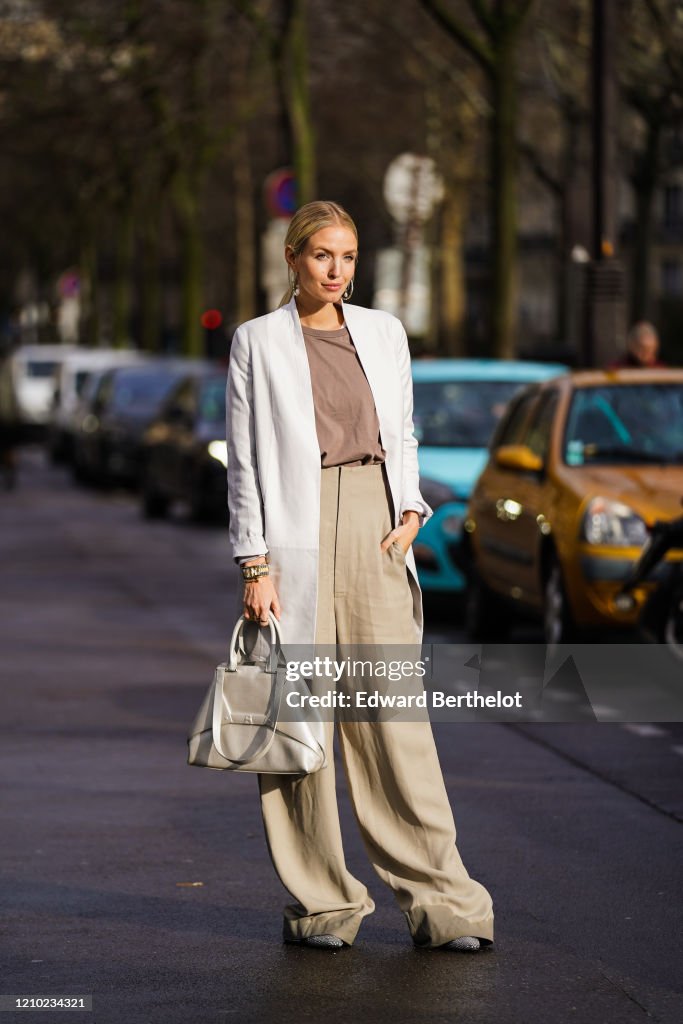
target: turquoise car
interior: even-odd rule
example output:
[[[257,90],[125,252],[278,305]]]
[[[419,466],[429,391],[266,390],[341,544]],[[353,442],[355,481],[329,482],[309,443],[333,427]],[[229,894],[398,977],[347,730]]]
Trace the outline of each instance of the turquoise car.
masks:
[[[421,586],[425,592],[458,592],[465,588],[466,580],[458,566],[463,524],[470,493],[487,460],[489,441],[498,420],[508,402],[519,389],[530,383],[544,380],[566,372],[567,368],[559,364],[493,360],[441,359],[413,361],[414,411],[415,432],[419,443],[420,487],[425,499],[434,510],[434,514],[420,531],[413,547]]]

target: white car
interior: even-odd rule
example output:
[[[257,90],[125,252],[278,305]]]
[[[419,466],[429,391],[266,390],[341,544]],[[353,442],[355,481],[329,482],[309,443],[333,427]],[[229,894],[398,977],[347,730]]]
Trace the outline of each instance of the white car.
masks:
[[[44,427],[50,419],[53,405],[55,372],[65,357],[75,350],[75,346],[57,345],[31,345],[19,346],[12,355],[12,368],[14,383],[22,421],[27,427]]]
[[[135,350],[103,348],[99,349],[77,348],[67,354],[55,370],[53,406],[48,436],[48,446],[51,456],[55,461],[71,459],[73,453],[74,435],[76,430],[75,415],[82,397],[85,384],[91,374],[111,368],[133,364],[144,360],[145,356]]]

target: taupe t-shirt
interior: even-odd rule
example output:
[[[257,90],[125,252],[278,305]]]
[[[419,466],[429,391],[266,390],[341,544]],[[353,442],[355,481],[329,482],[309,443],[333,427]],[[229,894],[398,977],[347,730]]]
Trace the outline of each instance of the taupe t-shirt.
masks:
[[[381,444],[379,423],[371,390],[346,325],[336,330],[322,330],[302,326],[311,376],[317,433],[320,449],[322,467],[384,463],[386,454]]]

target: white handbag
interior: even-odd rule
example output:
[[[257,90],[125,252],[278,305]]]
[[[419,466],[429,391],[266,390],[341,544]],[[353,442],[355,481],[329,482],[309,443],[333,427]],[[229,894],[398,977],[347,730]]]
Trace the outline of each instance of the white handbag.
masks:
[[[295,720],[280,720],[282,703],[288,693],[295,692],[305,695],[310,693],[304,681],[287,682],[279,623],[271,612],[269,616],[270,648],[267,662],[250,660],[246,652],[243,633],[246,620],[241,615],[235,626],[230,643],[229,662],[217,665],[211,685],[203,701],[188,737],[188,764],[216,769],[281,774],[307,774],[326,766],[325,743],[325,723],[317,710],[308,706],[297,719],[292,712],[287,717]]]

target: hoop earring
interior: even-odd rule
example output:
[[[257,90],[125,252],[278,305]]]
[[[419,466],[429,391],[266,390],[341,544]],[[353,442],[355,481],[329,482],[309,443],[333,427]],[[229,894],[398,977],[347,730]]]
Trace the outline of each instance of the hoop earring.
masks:
[[[352,278],[349,282],[346,289],[342,295],[342,299],[347,302],[351,297],[353,293],[354,287],[354,279]]]

